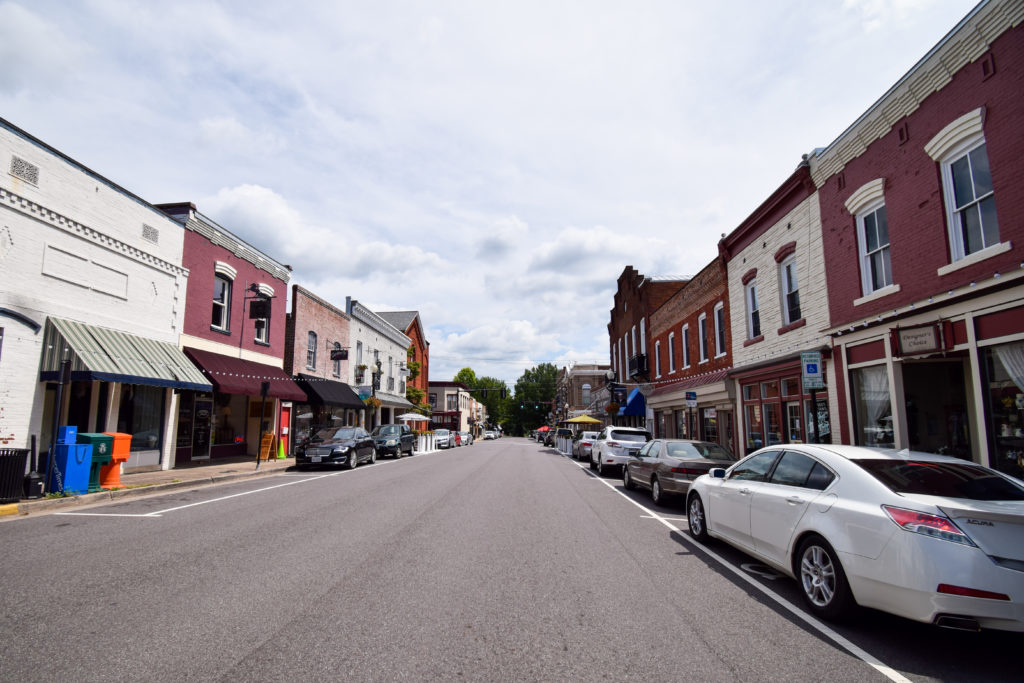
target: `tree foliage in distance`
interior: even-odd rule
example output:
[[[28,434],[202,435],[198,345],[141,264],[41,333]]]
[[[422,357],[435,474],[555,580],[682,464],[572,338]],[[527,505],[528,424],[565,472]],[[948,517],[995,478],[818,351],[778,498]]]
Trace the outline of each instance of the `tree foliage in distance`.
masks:
[[[473,397],[484,405],[487,413],[487,420],[490,425],[499,425],[504,421],[507,413],[507,405],[509,401],[509,392],[505,382],[496,378],[484,376],[478,377],[471,368],[466,367],[462,369],[454,376],[453,381],[462,383],[470,389]],[[506,390],[506,398],[502,400],[501,393],[502,389]]]
[[[558,370],[552,363],[543,363],[524,372],[517,381],[515,387],[515,394],[511,402],[509,419],[507,421],[511,433],[518,435],[524,434],[547,423],[549,414],[552,409],[552,402],[555,396]]]

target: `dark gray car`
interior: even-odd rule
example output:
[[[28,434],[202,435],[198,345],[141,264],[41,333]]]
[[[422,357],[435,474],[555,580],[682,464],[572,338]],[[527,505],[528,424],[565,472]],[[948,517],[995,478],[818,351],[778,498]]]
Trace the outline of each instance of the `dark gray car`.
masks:
[[[373,439],[378,455],[389,454],[397,459],[404,455],[413,456],[416,438],[408,425],[400,424],[385,424],[374,428],[370,435]]]
[[[623,471],[624,487],[631,490],[639,486],[650,490],[653,501],[657,504],[663,504],[669,497],[688,493],[690,481],[716,467],[728,467],[738,459],[727,449],[716,443],[692,440],[658,439],[647,443],[629,459]]]

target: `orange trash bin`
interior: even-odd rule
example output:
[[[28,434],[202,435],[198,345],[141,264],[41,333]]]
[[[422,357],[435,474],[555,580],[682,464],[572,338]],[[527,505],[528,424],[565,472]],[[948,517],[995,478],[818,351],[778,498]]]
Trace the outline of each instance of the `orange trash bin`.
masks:
[[[105,488],[121,487],[120,471],[122,462],[129,460],[132,435],[124,433],[104,432],[113,437],[112,460],[100,468],[100,487]]]

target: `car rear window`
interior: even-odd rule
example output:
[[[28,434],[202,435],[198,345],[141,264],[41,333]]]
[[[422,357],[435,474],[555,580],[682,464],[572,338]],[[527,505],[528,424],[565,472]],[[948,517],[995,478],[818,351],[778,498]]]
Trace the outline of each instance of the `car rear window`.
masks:
[[[931,495],[986,501],[1024,500],[1024,489],[989,469],[968,463],[954,463],[876,459],[852,460],[896,493]]]
[[[736,457],[723,447],[717,444],[706,442],[691,443],[677,442],[669,442],[666,444],[668,455],[680,458],[704,458],[721,461],[737,461]]]
[[[607,438],[620,441],[641,442],[646,442],[652,439],[648,433],[641,432],[612,431]]]

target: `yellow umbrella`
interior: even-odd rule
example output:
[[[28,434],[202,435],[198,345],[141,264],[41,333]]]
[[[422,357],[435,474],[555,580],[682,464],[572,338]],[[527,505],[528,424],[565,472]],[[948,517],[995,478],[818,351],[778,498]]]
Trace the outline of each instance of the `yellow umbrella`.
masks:
[[[587,415],[582,415],[575,418],[570,419],[565,421],[567,423],[601,424],[601,421]]]

